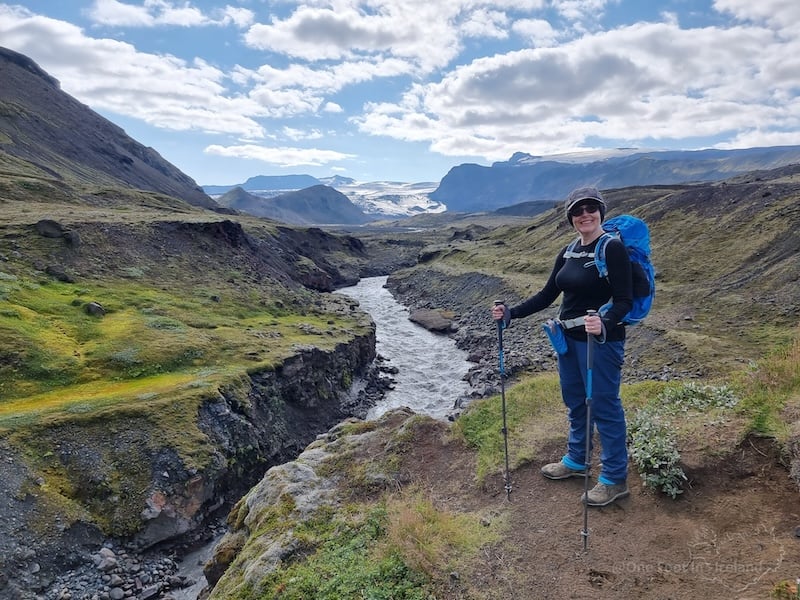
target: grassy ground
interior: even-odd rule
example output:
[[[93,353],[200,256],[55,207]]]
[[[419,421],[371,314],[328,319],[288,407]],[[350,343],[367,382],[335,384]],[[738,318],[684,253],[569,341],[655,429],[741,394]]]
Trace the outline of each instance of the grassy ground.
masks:
[[[292,354],[298,345],[313,345],[327,350],[347,339],[359,325],[357,319],[348,319],[344,309],[334,320],[330,314],[296,314],[274,311],[244,294],[238,299],[229,295],[221,302],[208,289],[161,289],[137,281],[82,281],[78,284],[10,277],[0,281],[0,295],[3,299],[0,326],[4,360],[0,364],[0,428],[19,423],[22,418],[62,411],[84,412],[140,399],[168,395],[178,390],[217,385],[238,373],[274,367]],[[101,296],[104,316],[86,314],[86,303]]]

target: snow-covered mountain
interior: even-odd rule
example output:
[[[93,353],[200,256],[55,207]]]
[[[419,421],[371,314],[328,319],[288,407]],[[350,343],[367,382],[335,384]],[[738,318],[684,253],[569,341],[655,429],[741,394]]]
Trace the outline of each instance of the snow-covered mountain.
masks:
[[[234,188],[240,188],[255,196],[270,198],[316,185],[326,185],[347,196],[349,200],[365,213],[372,216],[402,217],[425,213],[438,213],[446,211],[446,205],[430,199],[429,194],[437,188],[438,182],[413,183],[380,181],[376,182],[358,182],[351,178],[335,176],[318,179],[308,176],[259,176],[250,179],[242,184],[226,186],[203,186],[206,193],[216,200]]]
[[[352,179],[336,176],[331,178],[322,178],[320,181],[344,194],[357,206],[367,214],[393,216],[411,216],[422,213],[439,213],[446,211],[446,206],[442,203],[431,200],[429,196],[438,186],[438,182],[409,183],[399,182],[358,182]]]

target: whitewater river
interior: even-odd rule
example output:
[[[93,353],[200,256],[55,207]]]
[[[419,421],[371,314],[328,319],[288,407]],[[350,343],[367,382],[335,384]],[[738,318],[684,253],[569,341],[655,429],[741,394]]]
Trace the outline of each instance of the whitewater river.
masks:
[[[376,324],[376,351],[384,358],[386,366],[397,368],[397,373],[392,376],[395,386],[367,415],[368,420],[376,418],[392,408],[407,406],[417,413],[443,419],[451,412],[455,402],[467,394],[470,388],[463,378],[470,366],[466,359],[466,353],[456,347],[453,340],[443,335],[437,335],[409,321],[409,311],[397,302],[385,286],[387,276],[362,279],[357,285],[341,289],[337,292],[359,301],[362,309],[371,315]],[[170,592],[176,600],[195,600],[205,584],[201,565],[211,557],[214,542],[185,557],[179,573],[197,580],[194,586]]]
[[[373,419],[393,408],[406,406],[418,413],[444,419],[452,410],[455,402],[469,393],[469,386],[463,379],[471,366],[466,359],[466,352],[456,348],[454,341],[446,336],[433,333],[409,320],[409,311],[395,300],[385,286],[387,276],[361,279],[357,285],[338,290],[343,294],[358,301],[362,309],[371,315],[376,324],[376,350],[385,360],[386,366],[397,368],[397,374],[392,377],[397,383],[383,400],[370,411],[366,418]]]

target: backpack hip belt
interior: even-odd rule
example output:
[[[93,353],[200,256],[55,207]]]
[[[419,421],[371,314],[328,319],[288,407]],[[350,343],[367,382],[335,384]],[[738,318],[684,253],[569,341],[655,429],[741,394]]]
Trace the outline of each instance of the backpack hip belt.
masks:
[[[585,319],[584,315],[576,318],[563,320],[559,319],[559,323],[561,324],[564,329],[571,329],[583,326],[585,325]]]

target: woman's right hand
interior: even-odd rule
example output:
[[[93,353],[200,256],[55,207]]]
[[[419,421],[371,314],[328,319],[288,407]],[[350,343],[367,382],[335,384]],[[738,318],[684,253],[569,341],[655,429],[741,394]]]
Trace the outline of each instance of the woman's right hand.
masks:
[[[504,304],[500,303],[496,303],[492,308],[492,315],[493,319],[497,321],[501,320],[505,318],[507,309]]]

